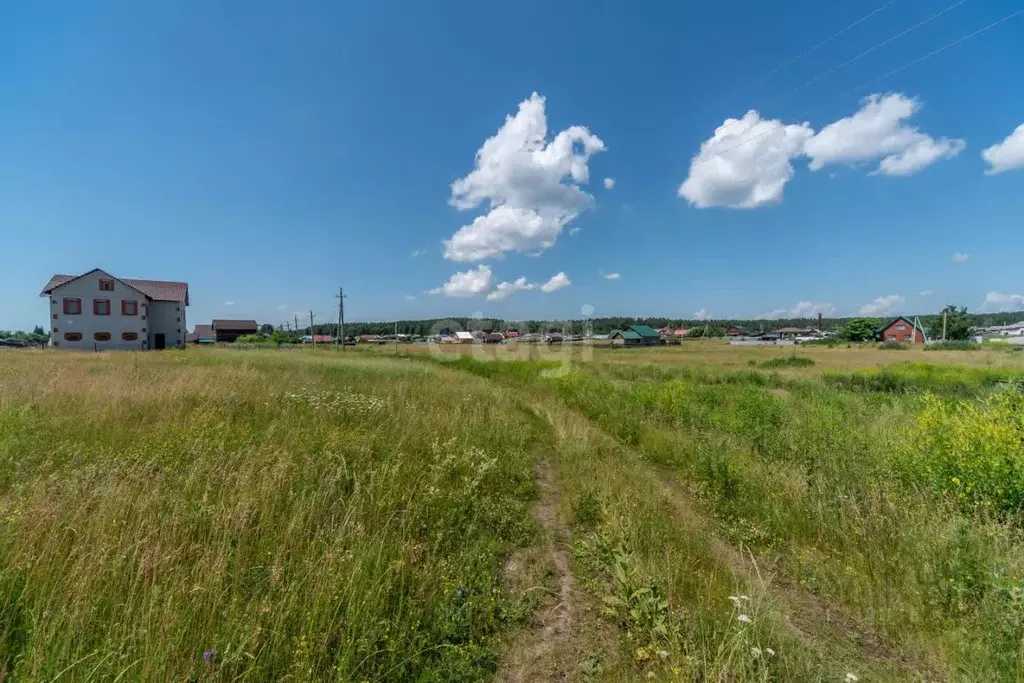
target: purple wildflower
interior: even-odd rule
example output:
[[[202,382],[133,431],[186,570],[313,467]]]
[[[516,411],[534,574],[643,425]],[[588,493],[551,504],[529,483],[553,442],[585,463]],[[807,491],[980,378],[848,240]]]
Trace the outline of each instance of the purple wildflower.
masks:
[[[212,664],[217,653],[215,648],[212,648],[203,652],[203,658],[206,664]]]

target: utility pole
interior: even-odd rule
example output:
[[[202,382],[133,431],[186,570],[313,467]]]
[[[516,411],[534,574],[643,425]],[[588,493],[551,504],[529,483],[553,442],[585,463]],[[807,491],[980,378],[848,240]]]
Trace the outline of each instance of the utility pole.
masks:
[[[395,322],[394,328],[395,348],[396,353],[397,355],[398,347],[398,331],[397,333],[398,326],[397,319]]]
[[[344,312],[343,301],[345,297],[343,292],[343,288],[339,286],[339,294],[337,295],[338,301],[338,328],[337,332],[338,342],[342,351],[344,351]]]
[[[311,340],[315,348],[315,336],[313,328],[313,323],[314,315],[312,310],[310,308],[309,312],[310,326],[310,334]]]
[[[294,315],[294,329],[297,334],[298,330],[298,324],[297,313],[292,315]]]
[[[943,328],[942,341],[945,342],[946,340],[947,316],[947,311],[943,310]]]

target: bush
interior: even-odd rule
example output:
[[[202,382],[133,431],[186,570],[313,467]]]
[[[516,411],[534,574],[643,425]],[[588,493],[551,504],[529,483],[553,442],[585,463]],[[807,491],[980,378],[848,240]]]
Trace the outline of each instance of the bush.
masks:
[[[268,343],[268,338],[261,334],[248,334],[239,336],[236,340],[236,343],[243,344],[257,344]]]
[[[961,340],[956,341],[936,342],[925,346],[925,351],[954,350],[980,350],[981,346],[971,341]]]
[[[765,368],[800,367],[806,367],[813,366],[815,363],[813,359],[803,356],[791,355],[791,356],[772,359],[762,362],[760,367]]]
[[[878,347],[879,349],[888,350],[905,350],[909,349],[909,344],[902,343],[893,341],[887,341],[882,343]]]
[[[971,508],[986,508],[1005,514],[1018,512],[1024,503],[1024,451],[1020,448],[1024,439],[1024,392],[1009,390],[994,395],[980,403],[958,400],[950,401],[931,395],[925,396],[926,406],[918,418],[918,424],[910,430],[896,458],[896,470],[913,483],[955,496],[964,505]]]

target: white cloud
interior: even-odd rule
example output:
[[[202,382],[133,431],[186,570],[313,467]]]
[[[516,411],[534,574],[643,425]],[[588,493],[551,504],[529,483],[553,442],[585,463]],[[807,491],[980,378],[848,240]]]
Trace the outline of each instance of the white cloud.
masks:
[[[521,103],[515,116],[506,116],[505,122],[495,135],[485,141],[477,153],[475,167],[467,176],[452,183],[449,204],[461,210],[473,209],[486,201],[489,211],[461,228],[444,243],[444,258],[457,261],[476,261],[501,255],[507,251],[536,253],[554,245],[562,229],[593,203],[593,197],[578,187],[590,181],[588,163],[591,156],[605,149],[603,141],[583,126],[571,126],[548,140],[544,97],[535,93]]]
[[[607,280],[616,280],[621,279],[621,275],[617,271],[612,273],[603,274],[603,278]]]
[[[700,309],[700,310],[693,313],[693,320],[703,321],[710,320],[712,317],[710,313],[704,309]]]
[[[1024,295],[1016,294],[1006,294],[996,291],[992,291],[986,294],[984,302],[984,308],[988,310],[1005,311],[1015,311],[1024,309]]]
[[[784,125],[781,121],[762,119],[757,111],[751,110],[741,119],[726,119],[711,138],[702,143],[698,154],[692,159],[688,176],[678,189],[678,194],[699,209],[719,206],[748,209],[781,201],[785,184],[792,178],[794,170],[790,162],[792,158],[801,154],[806,142],[814,133],[807,123],[796,125]]]
[[[559,272],[544,284],[540,286],[540,290],[546,293],[550,293],[566,287],[570,286],[571,282],[564,272]]]
[[[606,177],[603,181],[603,186],[604,184],[605,189],[609,190],[613,189],[616,183],[615,179],[610,177]]]
[[[952,260],[957,263],[962,263],[967,261],[970,257],[969,253],[959,252],[954,252],[952,256]]]
[[[480,264],[476,269],[454,273],[447,282],[439,287],[427,291],[426,294],[443,294],[447,296],[462,297],[467,297],[488,291],[492,286],[493,282],[492,271],[487,265]]]
[[[232,301],[227,301],[223,303],[226,306],[234,306],[236,302]]]
[[[867,316],[885,315],[890,313],[902,306],[905,302],[904,296],[895,294],[894,295],[882,296],[876,298],[870,303],[864,305],[859,308],[859,314]]]
[[[815,171],[832,164],[854,165],[882,159],[874,174],[897,176],[914,174],[939,160],[954,157],[964,150],[966,142],[961,139],[942,138],[937,140],[906,124],[907,120],[920,109],[920,102],[899,92],[886,95],[871,95],[863,100],[861,109],[852,115],[829,124],[806,142],[804,152],[810,159],[809,168]]]
[[[578,227],[574,227],[570,228],[568,232],[569,236],[574,236],[582,232],[583,228],[576,226]]]
[[[757,111],[751,110],[741,119],[726,119],[710,139],[703,142],[699,152],[691,161],[689,174],[677,192],[696,208],[723,207],[749,209],[780,202],[786,184],[793,176],[792,158],[809,156],[809,168],[815,172],[831,164],[856,165],[879,160],[879,165],[871,174],[895,176],[911,175],[941,160],[956,157],[966,146],[965,140],[953,138],[936,139],[907,124],[907,120],[921,108],[919,102],[900,93],[872,95],[863,100],[860,110],[850,116],[828,124],[816,134],[808,123],[786,124],[776,119],[762,119]]]
[[[535,289],[535,285],[527,282],[527,277],[521,277],[512,282],[502,282],[497,285],[494,290],[487,295],[487,300],[494,301],[499,301],[504,299],[518,291],[531,290]]]
[[[919,296],[924,297],[930,296],[934,294],[933,290],[927,289],[929,290],[924,290],[919,293]]]
[[[403,298],[407,301],[414,301],[418,298],[417,297],[413,295],[407,295]]]
[[[830,316],[835,313],[836,308],[832,303],[822,302],[801,301],[789,308],[780,308],[755,316],[756,319],[804,318],[812,318],[817,316],[819,312],[824,316]]]
[[[1022,124],[1001,142],[991,146],[982,151],[982,158],[991,166],[984,172],[988,175],[994,175],[1005,171],[1024,168],[1024,124]]]
[[[427,253],[427,249],[416,249],[410,254],[410,258],[414,259]]]

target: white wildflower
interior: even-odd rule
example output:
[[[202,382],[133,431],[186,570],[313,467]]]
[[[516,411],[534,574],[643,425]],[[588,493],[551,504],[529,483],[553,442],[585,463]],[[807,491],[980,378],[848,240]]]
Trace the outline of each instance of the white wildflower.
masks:
[[[758,658],[762,655],[762,651],[758,646],[757,648],[756,646],[751,648],[751,654],[754,658]]]
[[[845,677],[845,681],[848,683],[853,683],[859,680],[858,679],[858,678],[855,674],[851,673],[847,673]]]
[[[775,651],[771,648],[765,648],[765,652],[770,656],[775,656]]]
[[[668,658],[669,654],[669,652],[665,650],[659,650],[657,653],[659,657],[659,658],[664,659],[663,660]]]
[[[742,623],[752,623],[752,619],[747,615],[745,614],[742,614],[738,615],[737,620]]]

